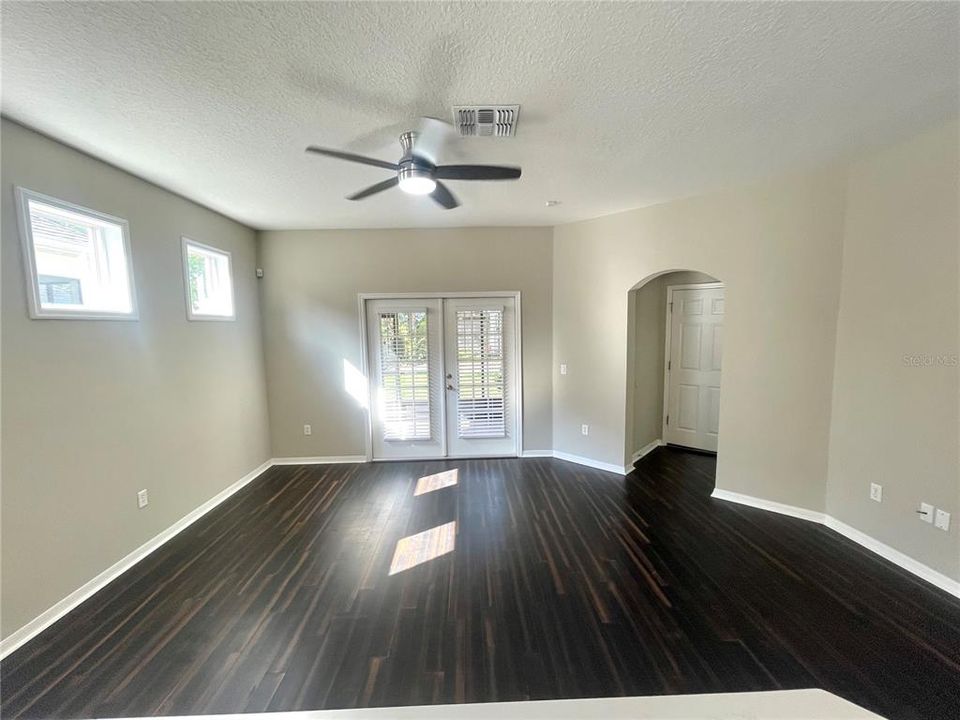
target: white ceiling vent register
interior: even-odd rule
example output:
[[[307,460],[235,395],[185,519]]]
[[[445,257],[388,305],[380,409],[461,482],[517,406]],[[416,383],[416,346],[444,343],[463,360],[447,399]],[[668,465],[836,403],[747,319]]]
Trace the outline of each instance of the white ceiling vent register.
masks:
[[[453,122],[460,135],[466,137],[510,137],[515,135],[520,105],[478,105],[474,106],[453,106]]]

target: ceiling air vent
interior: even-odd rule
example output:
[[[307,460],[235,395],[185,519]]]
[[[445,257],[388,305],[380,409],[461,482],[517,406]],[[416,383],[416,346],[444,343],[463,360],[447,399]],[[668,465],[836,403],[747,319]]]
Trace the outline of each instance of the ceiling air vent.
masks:
[[[520,105],[479,105],[475,106],[453,106],[453,121],[460,135],[466,137],[510,137],[515,135]]]

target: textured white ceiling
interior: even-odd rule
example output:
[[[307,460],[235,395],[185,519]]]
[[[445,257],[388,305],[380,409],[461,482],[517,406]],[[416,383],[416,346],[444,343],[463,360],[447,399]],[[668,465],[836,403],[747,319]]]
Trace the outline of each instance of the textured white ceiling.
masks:
[[[958,3],[454,3],[2,3],[2,112],[12,118],[258,228],[555,224],[663,201],[822,162],[901,136],[958,113]],[[345,148],[395,161],[399,155],[396,132],[422,114],[449,118],[451,105],[486,102],[521,103],[518,135],[510,139],[457,139],[448,151],[454,160],[520,164],[525,174],[515,183],[450,183],[464,205],[450,212],[395,190],[362,202],[347,202],[344,195],[387,177],[383,171],[304,154],[308,143]],[[544,207],[549,198],[563,201],[558,207]]]

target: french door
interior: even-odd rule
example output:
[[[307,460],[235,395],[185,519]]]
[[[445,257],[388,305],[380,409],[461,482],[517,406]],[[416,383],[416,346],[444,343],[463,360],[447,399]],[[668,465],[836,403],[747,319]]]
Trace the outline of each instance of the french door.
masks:
[[[370,380],[370,420],[372,457],[376,460],[459,457],[510,456],[519,455],[517,401],[519,372],[515,297],[442,297],[411,298],[406,297],[366,299],[365,308],[368,376]]]

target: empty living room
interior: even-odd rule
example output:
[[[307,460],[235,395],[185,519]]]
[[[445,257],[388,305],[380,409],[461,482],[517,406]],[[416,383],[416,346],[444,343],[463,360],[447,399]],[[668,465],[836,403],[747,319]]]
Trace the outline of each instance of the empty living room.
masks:
[[[57,719],[174,717],[195,720],[958,720],[960,704],[960,2],[158,1],[0,0],[0,718]]]

